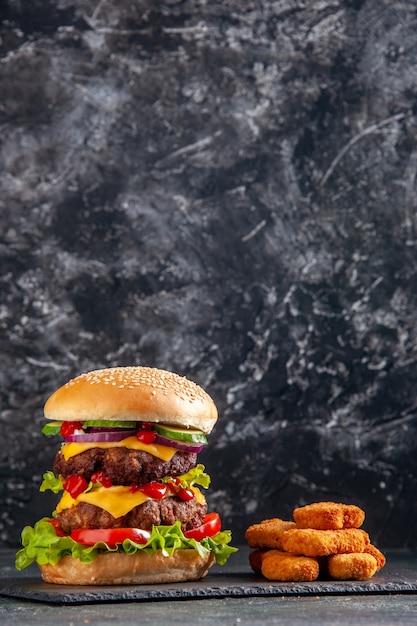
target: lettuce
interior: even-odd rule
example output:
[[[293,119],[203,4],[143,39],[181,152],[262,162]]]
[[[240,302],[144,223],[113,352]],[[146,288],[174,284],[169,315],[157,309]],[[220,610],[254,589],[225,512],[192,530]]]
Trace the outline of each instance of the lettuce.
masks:
[[[201,464],[197,464],[197,465],[186,473],[181,475],[177,477],[180,482],[182,487],[187,488],[197,485],[201,486],[206,489],[209,487],[211,480],[209,475],[205,473],[205,466]],[[171,482],[172,478],[168,476],[161,479],[161,482]]]
[[[52,471],[48,471],[43,474],[43,480],[38,491],[43,492],[47,491],[45,490],[50,490],[54,493],[58,493],[59,491],[63,490],[63,479],[61,476],[57,477],[55,475]]]
[[[100,542],[92,546],[86,546],[75,541],[68,536],[61,537],[56,534],[54,526],[50,523],[49,518],[42,518],[33,527],[27,526],[22,530],[22,542],[23,548],[16,553],[15,565],[18,570],[23,570],[35,561],[40,565],[50,564],[55,565],[64,555],[70,555],[85,563],[92,562],[96,555],[107,551],[134,554],[141,550],[151,554],[157,550],[161,550],[165,556],[170,556],[176,549],[196,549],[202,557],[209,551],[213,553],[218,564],[223,565],[232,553],[238,549],[228,545],[231,540],[231,532],[226,530],[218,533],[212,537],[207,537],[198,542],[193,539],[187,539],[182,532],[180,522],[176,522],[170,526],[154,526],[149,539],[146,544],[138,544],[128,539],[114,548],[110,548],[107,544]]]

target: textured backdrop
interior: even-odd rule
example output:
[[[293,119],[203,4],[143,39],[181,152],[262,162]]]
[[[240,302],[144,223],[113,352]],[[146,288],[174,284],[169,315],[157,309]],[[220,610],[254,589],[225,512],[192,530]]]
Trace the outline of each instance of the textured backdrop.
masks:
[[[417,190],[417,18],[414,1],[375,0],[137,0],[4,0],[0,9],[0,160],[1,362],[0,539],[6,545],[18,544],[21,527],[50,512],[49,496],[37,494],[42,473],[50,468],[57,443],[40,435],[43,404],[50,393],[72,376],[97,367],[138,364],[169,368],[200,383],[215,398],[221,417],[201,458],[212,477],[209,506],[219,511],[239,542],[247,525],[268,516],[289,516],[295,506],[318,499],[334,499],[357,503],[367,510],[366,526],[378,546],[416,548],[417,310]]]

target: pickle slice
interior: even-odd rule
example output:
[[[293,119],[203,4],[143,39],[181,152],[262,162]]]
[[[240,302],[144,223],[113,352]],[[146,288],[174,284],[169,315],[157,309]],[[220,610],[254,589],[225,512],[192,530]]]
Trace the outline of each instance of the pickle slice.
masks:
[[[62,423],[62,421],[52,421],[44,424],[41,430],[41,433],[47,436],[55,435],[59,435],[60,434],[60,430]]]
[[[133,421],[115,420],[86,420],[82,422],[84,428],[91,427],[116,428],[123,428],[126,430],[132,428],[136,428],[138,422]]]
[[[188,442],[203,444],[207,444],[207,439],[205,434],[201,431],[196,429],[185,429],[178,427],[155,423],[154,428],[160,435],[181,441]]]

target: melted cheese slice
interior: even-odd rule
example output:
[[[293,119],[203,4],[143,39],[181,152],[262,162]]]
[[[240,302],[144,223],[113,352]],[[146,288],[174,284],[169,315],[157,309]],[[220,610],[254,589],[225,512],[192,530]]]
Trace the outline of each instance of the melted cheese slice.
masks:
[[[144,503],[149,497],[139,491],[132,493],[129,487],[125,486],[114,486],[107,488],[99,488],[79,495],[75,500],[69,493],[65,491],[56,509],[58,513],[63,510],[69,508],[82,502],[94,505],[105,510],[116,518],[126,515],[131,509]]]
[[[139,491],[132,493],[128,486],[114,486],[107,488],[98,488],[81,494],[75,500],[66,490],[56,508],[57,513],[76,505],[82,502],[94,505],[105,510],[115,518],[126,515],[132,509],[142,504],[150,498]],[[206,500],[204,496],[198,488],[192,486],[196,499],[199,504],[205,504]]]
[[[144,451],[166,462],[171,460],[177,450],[171,447],[159,444],[145,444],[137,440],[136,436],[130,436],[118,442],[97,442],[75,443],[67,443],[63,444],[61,451],[65,459],[66,460],[87,450],[93,448],[97,448],[108,449],[118,447],[123,447],[135,450]]]

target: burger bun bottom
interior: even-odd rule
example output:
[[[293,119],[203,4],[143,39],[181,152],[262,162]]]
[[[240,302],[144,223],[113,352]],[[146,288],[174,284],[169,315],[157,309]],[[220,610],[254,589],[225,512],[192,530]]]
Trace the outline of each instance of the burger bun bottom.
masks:
[[[123,553],[111,552],[97,555],[93,562],[85,563],[69,555],[62,557],[56,565],[39,565],[44,582],[67,585],[131,585],[169,583],[173,583],[198,580],[204,577],[215,561],[213,554],[207,552],[207,556],[201,557],[197,551],[192,549],[182,550],[174,550],[172,556],[164,556],[160,549],[151,554],[141,552],[131,555]]]

